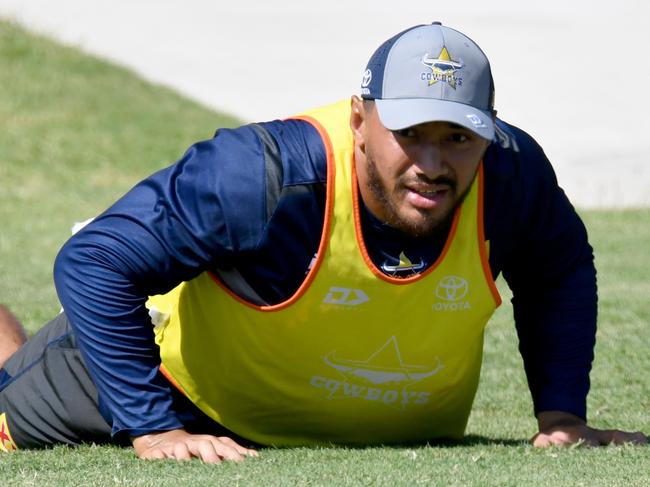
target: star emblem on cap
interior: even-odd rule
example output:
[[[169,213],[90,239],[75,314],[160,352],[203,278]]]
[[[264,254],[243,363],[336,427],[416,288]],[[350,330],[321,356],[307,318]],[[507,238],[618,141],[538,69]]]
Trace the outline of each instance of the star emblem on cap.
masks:
[[[428,85],[430,86],[438,82],[446,82],[454,89],[462,83],[462,78],[457,77],[455,73],[464,67],[463,61],[456,61],[452,59],[446,47],[444,45],[439,54],[434,58],[427,53],[423,56],[421,61],[432,70],[432,75],[428,79]]]

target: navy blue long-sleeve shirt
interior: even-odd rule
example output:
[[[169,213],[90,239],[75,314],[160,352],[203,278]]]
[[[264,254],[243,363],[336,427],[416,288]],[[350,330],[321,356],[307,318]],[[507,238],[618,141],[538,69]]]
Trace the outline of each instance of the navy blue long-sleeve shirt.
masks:
[[[113,422],[113,433],[136,435],[182,427],[186,412],[173,400],[169,383],[158,371],[160,360],[145,302],[148,296],[163,293],[206,270],[235,269],[265,303],[281,302],[297,290],[317,249],[322,228],[325,203],[326,157],[322,141],[314,128],[306,122],[291,119],[220,130],[213,139],[194,144],[177,163],[146,178],[64,245],[56,260],[54,274],[59,297],[75,331],[106,416]],[[596,283],[593,256],[583,224],[565,196],[544,153],[531,137],[507,123],[497,120],[497,135],[484,156],[485,184],[485,231],[489,244],[489,262],[494,277],[502,273],[513,292],[514,313],[520,345],[535,411],[561,410],[585,417],[596,324]],[[407,236],[375,219],[366,209],[361,213],[364,237],[370,256],[379,268],[383,262],[397,263],[402,250],[413,261],[435,262],[445,236],[417,239]]]

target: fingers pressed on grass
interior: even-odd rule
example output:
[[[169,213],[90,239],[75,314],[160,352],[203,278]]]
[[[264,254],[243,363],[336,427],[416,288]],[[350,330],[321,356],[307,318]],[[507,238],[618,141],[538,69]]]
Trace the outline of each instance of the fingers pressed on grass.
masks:
[[[216,464],[221,463],[222,457],[218,452],[214,445],[212,441],[199,441],[196,445],[196,449],[197,451],[196,456],[200,458],[203,462],[207,463]]]
[[[141,457],[147,460],[156,460],[163,459],[167,458],[167,456],[163,451],[159,450],[152,450],[154,451],[147,452]]]
[[[192,454],[189,448],[186,444],[182,443],[177,443],[173,445],[173,449],[172,453],[171,458],[174,458],[178,460],[189,460],[192,458]]]
[[[244,461],[244,456],[237,451],[234,447],[219,439],[212,440],[212,443],[216,451],[222,459],[233,461]]]
[[[235,441],[231,438],[227,437],[219,437],[218,439],[223,443],[231,447],[238,453],[245,456],[258,456],[258,454],[255,450],[249,449],[240,445]]]

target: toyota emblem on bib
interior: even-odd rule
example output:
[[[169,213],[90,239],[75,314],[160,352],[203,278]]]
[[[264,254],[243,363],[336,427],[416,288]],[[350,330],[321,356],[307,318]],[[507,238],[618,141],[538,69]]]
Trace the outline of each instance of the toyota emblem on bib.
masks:
[[[447,276],[439,281],[435,293],[438,298],[447,301],[458,301],[465,297],[468,291],[469,286],[466,280],[458,276]]]

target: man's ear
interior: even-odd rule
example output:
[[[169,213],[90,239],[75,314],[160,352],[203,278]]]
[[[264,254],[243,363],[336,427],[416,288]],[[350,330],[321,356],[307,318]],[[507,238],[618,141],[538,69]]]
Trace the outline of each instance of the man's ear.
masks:
[[[362,99],[355,95],[351,96],[351,106],[350,125],[355,141],[355,146],[357,146],[363,151],[365,147],[365,130],[366,116],[367,116]]]

